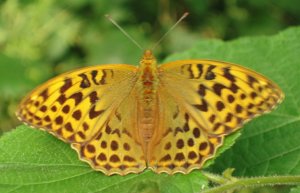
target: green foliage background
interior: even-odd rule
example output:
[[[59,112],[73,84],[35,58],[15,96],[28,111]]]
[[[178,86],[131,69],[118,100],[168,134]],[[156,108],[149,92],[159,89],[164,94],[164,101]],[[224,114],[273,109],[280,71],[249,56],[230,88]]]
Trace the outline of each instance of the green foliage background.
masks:
[[[121,0],[112,1],[84,0],[68,0],[64,1],[52,0],[9,0],[0,2],[0,135],[20,124],[14,115],[18,101],[29,91],[49,78],[74,68],[98,64],[113,63],[124,63],[137,65],[142,52],[126,38],[103,16],[108,13],[130,34],[146,48],[151,47],[186,10],[191,15],[181,23],[160,45],[155,51],[158,58],[162,62],[169,54],[180,53],[167,58],[167,60],[200,58],[217,59],[242,64],[260,72],[271,78],[283,88],[287,96],[285,101],[278,111],[248,123],[235,145],[215,160],[215,164],[206,169],[218,173],[229,167],[236,168],[235,175],[243,176],[300,174],[299,151],[300,141],[298,108],[300,67],[299,59],[299,28],[290,29],[278,34],[282,30],[300,24],[300,1],[294,0],[263,1],[257,0],[229,0],[225,1],[187,0],[175,3],[167,0],[155,1]],[[33,131],[28,128],[20,128],[13,132],[6,133],[0,140],[0,192],[19,191],[16,187],[37,188],[33,184],[40,184],[40,192],[49,188],[41,184],[56,182],[61,184],[53,187],[77,187],[72,184],[82,180],[79,176],[77,181],[65,183],[59,179],[74,180],[74,176],[85,173],[97,182],[117,184],[115,192],[129,192],[122,188],[123,178],[117,177],[110,179],[92,171],[85,164],[78,161],[74,152],[63,143],[38,131]],[[150,172],[146,172],[142,177],[127,177],[141,180],[131,187],[147,192],[158,189],[163,192],[161,183],[167,181],[171,187],[180,182],[179,189],[173,187],[172,192],[184,192],[188,187],[197,193],[197,187],[208,184],[199,173],[192,173],[190,177],[181,176],[156,178],[153,182],[149,179],[157,177]],[[54,154],[57,159],[62,159],[57,167],[57,160],[49,160],[45,151],[59,152],[47,147],[38,149],[40,140],[50,140],[55,146],[60,145],[74,159],[63,162],[64,156]],[[69,161],[76,166],[71,171],[63,166]],[[289,192],[286,188],[279,187],[268,191]],[[42,154],[40,162],[35,163],[33,155]],[[50,176],[40,176],[41,171],[50,171]],[[32,144],[22,140],[23,136],[28,136],[27,140],[33,140]],[[21,149],[26,145],[34,150]],[[18,154],[24,155],[15,163]],[[28,179],[27,171],[33,172]],[[38,167],[41,163],[47,167]],[[294,193],[300,188],[293,188]],[[66,172],[57,176],[62,170]],[[147,188],[148,183],[154,187]],[[96,192],[97,186],[91,189]],[[266,191],[264,189],[252,191]]]
[[[67,0],[63,1],[53,0],[28,0],[24,1],[16,0],[10,0],[0,2],[0,51],[1,55],[0,62],[0,132],[6,131],[18,124],[14,115],[17,102],[24,94],[40,83],[58,74],[74,68],[96,64],[115,63],[122,63],[137,64],[142,52],[126,38],[103,16],[108,13],[116,20],[139,42],[147,49],[172,25],[184,11],[190,11],[190,16],[175,29],[170,35],[155,51],[160,60],[171,53],[182,51],[191,47],[200,40],[215,38],[229,40],[243,36],[270,35],[288,27],[300,24],[300,3],[296,0],[261,1],[257,0],[244,1],[240,0],[214,1],[202,0],[188,0],[175,3],[167,0],[155,1],[123,0],[108,1],[100,0]]]

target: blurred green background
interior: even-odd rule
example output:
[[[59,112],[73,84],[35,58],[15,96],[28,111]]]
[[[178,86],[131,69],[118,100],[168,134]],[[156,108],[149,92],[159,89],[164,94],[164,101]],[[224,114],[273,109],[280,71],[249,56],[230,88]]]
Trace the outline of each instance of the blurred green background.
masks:
[[[37,85],[54,76],[71,69],[90,65],[110,63],[118,63],[137,64],[142,52],[114,26],[103,15],[109,14],[130,34],[145,48],[151,47],[185,11],[191,13],[155,50],[157,56],[160,61],[171,53],[182,51],[193,46],[195,42],[210,38],[217,38],[225,40],[230,40],[243,36],[266,35],[274,34],[283,29],[300,23],[300,1],[294,0],[261,1],[257,0],[229,0],[225,1],[213,0],[185,0],[174,2],[167,0],[154,1],[122,0],[109,1],[99,0],[67,0],[63,1],[53,0],[7,0],[0,3],[0,126],[0,134],[19,124],[14,115],[17,104],[21,97]]]

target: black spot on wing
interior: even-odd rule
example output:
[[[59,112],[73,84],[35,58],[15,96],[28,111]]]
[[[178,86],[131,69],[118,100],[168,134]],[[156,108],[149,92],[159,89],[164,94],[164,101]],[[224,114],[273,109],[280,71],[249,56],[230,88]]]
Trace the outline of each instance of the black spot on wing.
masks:
[[[197,67],[199,72],[197,77],[194,78],[198,79],[202,76],[203,72],[203,65],[201,64],[197,64]]]
[[[73,94],[68,98],[70,98],[74,99],[75,103],[75,105],[77,105],[82,101],[83,95],[81,92],[78,92]]]
[[[81,110],[77,110],[72,113],[72,117],[77,120],[79,120],[80,119],[82,115],[81,114]]]
[[[221,101],[217,101],[216,106],[216,107],[218,111],[222,111],[225,107],[224,103]]]
[[[95,110],[95,106],[94,106],[90,109],[89,114],[89,118],[92,119],[98,116],[104,112],[104,110],[98,110],[100,111]]]
[[[203,97],[206,95],[206,87],[202,84],[199,85],[198,94]]]
[[[107,74],[106,70],[102,70],[103,74],[102,78],[101,76],[100,84],[103,84],[101,85],[106,84],[106,80]]]
[[[192,65],[190,64],[186,64],[184,65],[181,66],[181,71],[183,74],[185,70],[184,69],[185,67],[189,75],[189,78],[193,79],[194,77],[193,73],[191,67],[192,69]]]
[[[81,82],[80,83],[80,87],[83,88],[87,88],[91,86],[91,84],[86,74],[82,73],[78,75],[78,76],[82,78]]]
[[[208,105],[205,99],[202,99],[202,104],[194,104],[193,106],[201,111],[206,112],[208,111]]]
[[[71,89],[72,83],[71,79],[66,79],[64,80],[64,84],[60,89],[60,93],[63,93],[66,92],[70,87]]]
[[[207,80],[211,80],[215,79],[216,76],[214,72],[211,71],[217,66],[213,65],[210,65],[207,70],[207,71],[205,75],[205,79]]]
[[[63,104],[67,99],[65,95],[66,94],[64,94],[60,95],[57,99],[57,101],[61,104]],[[56,111],[56,110],[55,109],[55,111]]]
[[[255,83],[259,83],[257,82],[259,81],[252,76],[248,75],[248,81],[251,87],[253,88],[253,84]]]
[[[46,89],[42,91],[42,92],[38,95],[42,97],[44,101],[49,97],[48,90],[48,88],[46,88]]]
[[[235,83],[232,83],[230,87],[229,88],[233,93],[237,93],[237,92],[239,88]]]
[[[214,93],[215,93],[219,96],[221,96],[221,93],[224,88],[227,88],[225,86],[219,83],[217,83],[213,85],[213,87]]]
[[[224,77],[232,82],[235,82],[236,81],[234,76],[230,73],[230,69],[228,67],[223,69],[224,75]]]
[[[92,72],[91,70],[92,79],[93,83],[97,85],[99,85],[99,84],[96,79],[98,72],[97,70],[93,70]]]
[[[91,105],[92,104],[93,104],[99,100],[98,96],[96,91],[91,92],[89,95]]]

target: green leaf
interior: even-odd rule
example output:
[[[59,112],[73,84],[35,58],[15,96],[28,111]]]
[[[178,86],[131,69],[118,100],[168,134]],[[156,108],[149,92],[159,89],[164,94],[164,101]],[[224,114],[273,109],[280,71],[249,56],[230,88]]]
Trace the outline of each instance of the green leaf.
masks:
[[[69,145],[59,140],[45,132],[29,128],[26,126],[20,126],[17,129],[2,136],[0,140],[0,193],[11,192],[23,193],[38,192],[58,192],[63,193],[74,192],[79,193],[94,192],[104,193],[117,192],[121,193],[136,192],[143,192],[182,193],[186,191],[191,192],[199,192],[202,187],[207,186],[207,182],[199,171],[194,171],[187,176],[182,174],[170,176],[165,174],[157,175],[148,170],[138,175],[134,174],[123,176],[116,175],[110,176],[106,176],[100,172],[93,171],[89,165],[79,160],[76,152],[71,149]]]
[[[227,137],[221,152],[230,147],[228,151],[224,152],[216,161],[214,165],[208,164],[211,170],[220,172],[229,167],[236,169],[238,175],[249,176],[253,175],[288,174],[300,174],[299,153],[300,142],[299,117],[299,102],[298,98],[300,90],[299,78],[299,61],[300,41],[296,38],[300,37],[300,28],[292,28],[277,35],[268,37],[243,38],[229,42],[224,42],[216,40],[208,40],[200,42],[194,48],[180,54],[172,56],[167,60],[202,58],[216,59],[240,64],[251,68],[265,75],[275,81],[285,92],[286,98],[283,104],[274,112],[256,119],[245,126],[241,136],[235,145],[231,147],[239,133]],[[103,192],[156,192],[171,193],[198,192],[207,185],[207,181],[198,170],[187,175],[177,174],[172,176],[155,174],[148,170],[140,174],[135,174],[124,176],[106,176],[99,172],[93,171],[89,166],[78,159],[75,151],[71,149],[69,145],[42,131],[32,129],[23,126],[0,137],[0,192]]]
[[[257,118],[249,123],[242,129],[243,133],[232,148],[216,160],[216,164],[211,169],[215,172],[221,172],[227,168],[235,168],[235,175],[244,176],[300,174],[300,110],[300,102],[299,98],[300,94],[300,62],[299,58],[300,54],[300,27],[295,28],[291,28],[275,36],[267,37],[242,38],[237,40],[225,43],[217,40],[208,40],[200,43],[192,49],[181,54],[175,55],[167,60],[190,58],[207,58],[231,62],[241,64],[267,76],[279,85],[283,90],[286,96],[284,101],[279,108],[270,114]]]

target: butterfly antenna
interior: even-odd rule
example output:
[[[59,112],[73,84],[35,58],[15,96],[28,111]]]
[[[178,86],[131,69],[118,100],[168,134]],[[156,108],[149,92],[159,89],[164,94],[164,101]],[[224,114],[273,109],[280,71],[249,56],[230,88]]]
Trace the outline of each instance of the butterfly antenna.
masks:
[[[179,24],[182,20],[186,18],[189,14],[188,12],[185,12],[175,24],[161,37],[155,44],[152,48],[151,50],[154,50],[162,41],[163,40],[164,40],[167,35]]]
[[[136,46],[142,50],[143,50],[142,46],[139,45],[141,44],[136,43],[138,42],[134,40],[121,26],[111,17],[109,16],[111,15],[106,14],[105,17],[117,27],[123,34],[133,42]]]

